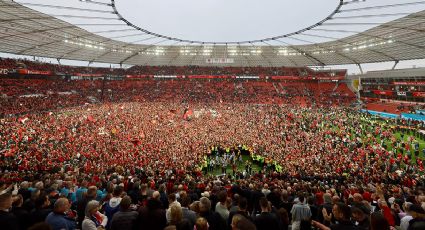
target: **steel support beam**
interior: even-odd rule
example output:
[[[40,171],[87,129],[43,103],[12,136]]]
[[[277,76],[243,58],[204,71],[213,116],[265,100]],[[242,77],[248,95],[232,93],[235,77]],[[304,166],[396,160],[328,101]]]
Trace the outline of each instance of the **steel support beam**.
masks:
[[[362,75],[363,74],[364,74],[363,70],[360,63],[357,64],[357,65]]]
[[[399,62],[400,61],[396,60],[392,68],[392,70],[394,70],[398,64]]]

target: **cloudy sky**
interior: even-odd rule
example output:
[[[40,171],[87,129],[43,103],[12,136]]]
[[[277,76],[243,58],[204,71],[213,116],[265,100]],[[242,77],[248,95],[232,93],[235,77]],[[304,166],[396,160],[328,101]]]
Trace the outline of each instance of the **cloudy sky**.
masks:
[[[240,41],[260,39],[290,33],[314,24],[328,16],[339,4],[340,0],[184,0],[115,0],[117,9],[122,16],[137,26],[159,34],[190,40],[218,42]],[[16,0],[16,1],[36,10],[52,15],[57,15],[58,18],[74,24],[90,23],[107,24],[118,24],[114,26],[93,26],[81,27],[92,32],[124,29],[128,27],[117,20],[115,15],[110,13],[111,7],[79,0]],[[335,16],[340,18],[331,21],[335,23],[343,23],[339,26],[328,26],[323,28],[335,30],[342,29],[354,31],[364,31],[374,26],[356,25],[342,25],[346,23],[384,23],[421,10],[425,10],[425,4],[397,6],[367,9],[369,7],[418,2],[414,0],[354,0],[355,3],[345,5],[342,9],[347,10]],[[145,35],[130,30],[125,32],[117,32],[103,33],[100,35],[122,41],[138,43]],[[398,68],[425,67],[425,60],[401,62]],[[393,63],[364,64],[364,70],[385,69],[390,68]],[[311,33],[333,38],[340,38],[352,35],[348,33],[325,33],[316,31]],[[327,38],[298,36],[299,39],[311,42],[324,42],[332,39]],[[360,72],[356,66],[339,66],[335,68],[348,68],[350,73]],[[288,39],[285,43],[296,45],[304,43],[300,40]],[[104,19],[92,19],[73,17],[66,17],[62,15],[68,15],[88,17],[98,17]],[[110,0],[93,0],[97,3],[110,3]],[[382,15],[382,14],[394,16],[368,17],[364,15]],[[83,62],[68,62],[72,64],[87,64]],[[51,7],[49,6],[64,6],[69,8]],[[353,10],[353,9],[366,8],[363,10]],[[96,10],[96,13],[89,10]]]
[[[122,15],[126,15],[127,19],[146,29],[162,34],[168,34],[173,36],[192,40],[215,41],[233,41],[252,40],[284,34],[296,31],[302,28],[312,25],[328,16],[336,7],[338,2],[334,0],[234,0],[144,0],[140,1],[128,0],[117,0],[117,8]]]

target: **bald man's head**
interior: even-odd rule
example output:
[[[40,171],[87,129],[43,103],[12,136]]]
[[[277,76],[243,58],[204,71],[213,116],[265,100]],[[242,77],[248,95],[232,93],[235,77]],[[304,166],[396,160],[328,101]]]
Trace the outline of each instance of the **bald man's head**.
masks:
[[[353,200],[356,202],[362,202],[363,198],[363,196],[359,193],[355,193],[353,196]]]
[[[55,202],[54,207],[54,212],[59,213],[63,213],[69,210],[70,206],[70,204],[68,200],[69,199],[64,198],[60,198]]]
[[[152,197],[154,199],[159,200],[160,197],[160,193],[158,191],[154,191],[156,192],[153,192]]]

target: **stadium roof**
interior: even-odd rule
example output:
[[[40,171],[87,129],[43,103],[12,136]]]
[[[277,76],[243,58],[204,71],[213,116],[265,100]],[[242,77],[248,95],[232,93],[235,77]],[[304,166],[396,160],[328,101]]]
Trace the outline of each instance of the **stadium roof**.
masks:
[[[238,66],[321,66],[409,60],[425,58],[425,1],[388,0],[366,4],[364,0],[335,0],[336,4],[330,15],[315,24],[290,33],[254,40],[228,41],[208,41],[190,40],[161,34],[139,27],[120,13],[114,0],[81,0],[55,1],[56,4],[42,4],[47,1],[33,1],[29,2],[5,0],[0,0],[0,52],[23,55],[106,63],[137,65],[172,65],[176,66],[191,65],[207,66],[211,65]],[[77,1],[81,6],[69,7],[64,2]],[[388,9],[407,9],[409,6],[409,10],[388,13]],[[47,13],[40,9],[56,9],[58,13]],[[125,37],[132,37],[137,40],[130,42],[119,39]],[[312,42],[312,38],[327,40],[324,42]],[[389,22],[381,22],[380,18],[391,18]],[[69,21],[78,17],[78,22]]]

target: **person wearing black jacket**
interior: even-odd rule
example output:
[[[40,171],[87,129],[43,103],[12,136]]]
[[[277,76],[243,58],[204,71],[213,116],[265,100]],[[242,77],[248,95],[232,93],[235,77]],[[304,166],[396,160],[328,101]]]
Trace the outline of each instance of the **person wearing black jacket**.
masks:
[[[36,189],[32,190],[30,199],[24,200],[24,202],[23,207],[28,211],[30,211],[34,209],[35,207],[35,200],[41,195],[41,191],[39,189]]]
[[[276,216],[276,215],[270,212],[270,206],[267,199],[265,197],[261,197],[259,201],[260,206],[261,210],[261,214],[255,217],[254,222],[256,226],[257,230],[279,230],[279,221]]]
[[[244,217],[250,221],[253,222],[253,220],[252,218],[249,214],[247,210],[247,200],[245,197],[241,197],[239,201],[238,207],[238,211],[233,211],[229,213],[229,217],[227,222],[228,224],[229,229],[231,226],[233,216],[238,214]]]
[[[318,210],[317,221],[325,224],[326,225],[330,225],[330,222],[326,222],[326,221],[324,218],[322,210],[325,209],[327,213],[331,213],[332,211],[333,206],[332,203],[332,198],[331,194],[327,193],[323,194],[324,204],[320,206],[319,206]]]
[[[31,217],[31,226],[35,224],[40,222],[44,222],[49,213],[53,211],[52,210],[50,207],[51,203],[50,204],[50,200],[47,195],[43,194],[42,193],[35,201],[35,209],[31,211],[30,215]]]
[[[261,191],[259,185],[257,185],[257,187],[251,192],[252,196],[252,200],[251,201],[253,205],[253,210],[254,214],[260,213],[261,209],[261,207],[259,205],[259,200],[264,197],[265,197],[263,193]]]
[[[8,192],[5,190],[1,191],[0,192],[0,225],[2,229],[15,230],[19,230],[19,225],[17,217],[12,213],[10,212],[9,211],[12,206],[12,195]]]
[[[19,229],[24,230],[26,230],[31,224],[30,214],[29,213],[26,209],[22,207],[23,203],[23,199],[22,195],[18,195],[13,198],[14,200],[12,206],[11,213],[12,213],[17,217],[19,224]]]
[[[370,228],[370,220],[369,218],[370,214],[370,210],[364,205],[360,203],[356,203],[358,204],[353,204],[351,208],[352,214],[352,219],[356,221],[357,223],[358,228],[361,230],[369,230]]]
[[[307,200],[307,202],[312,214],[311,219],[314,220],[318,220],[318,214],[319,210],[317,206],[314,203],[314,197],[309,197]]]
[[[424,229],[425,227],[425,210],[419,205],[418,205],[415,204],[410,207],[410,211],[412,214],[413,219],[409,221],[409,225],[408,230],[415,230]]]
[[[31,198],[31,191],[27,188],[29,187],[29,183],[26,181],[25,181],[21,183],[20,186],[19,191],[18,189],[18,194],[22,195],[24,201]]]
[[[156,190],[152,195],[152,197],[147,200],[147,204],[146,206],[139,209],[139,213],[138,217],[137,222],[138,229],[155,230],[163,230],[166,226],[167,222],[166,217],[166,212],[162,205],[161,201],[159,200],[160,198],[160,193]]]
[[[209,230],[222,230],[226,229],[226,221],[217,213],[212,211],[211,208],[211,202],[208,198],[204,197],[203,196],[200,200],[200,216],[206,219],[209,225]]]
[[[137,219],[138,215],[137,211],[132,210],[130,209],[131,205],[131,198],[128,196],[124,196],[120,203],[120,211],[116,212],[113,216],[111,223],[110,230],[130,230],[134,229],[135,223]]]
[[[139,199],[140,189],[140,182],[138,181],[131,184],[131,187],[129,186],[131,189],[129,189],[127,194],[128,194],[129,197],[130,195],[133,204],[137,204]]]

